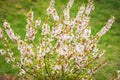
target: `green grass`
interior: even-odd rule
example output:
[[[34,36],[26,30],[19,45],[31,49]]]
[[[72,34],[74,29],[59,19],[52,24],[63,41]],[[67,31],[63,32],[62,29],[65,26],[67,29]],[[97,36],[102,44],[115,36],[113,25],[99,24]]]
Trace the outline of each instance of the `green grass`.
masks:
[[[113,76],[116,76],[117,70],[120,70],[120,0],[94,0],[95,8],[91,15],[91,19],[90,24],[92,28],[92,34],[94,34],[102,28],[110,17],[112,15],[116,17],[116,20],[112,27],[107,33],[107,34],[102,37],[99,43],[99,47],[106,50],[106,54],[103,56],[108,60],[108,64],[100,70],[93,76],[93,80],[111,80],[109,79]],[[24,40],[26,20],[26,16],[27,12],[31,9],[33,9],[35,18],[36,19],[40,16],[43,22],[46,18],[46,8],[47,8],[49,4],[49,0],[38,0],[38,2],[34,2],[29,0],[0,0],[0,26],[1,28],[4,20],[5,19],[12,24],[11,25],[11,26],[16,34],[19,34]],[[2,56],[0,56],[0,75],[7,74],[11,74],[15,75],[17,73],[16,68],[13,67],[9,64],[7,64]],[[56,1],[55,5],[59,15],[62,15],[62,12],[66,5],[68,1],[69,0],[56,0]],[[71,10],[71,14],[72,18],[76,16],[79,7],[82,3],[83,2],[87,3],[87,0],[75,0],[75,2]],[[0,47],[2,47],[2,42],[0,38]],[[17,55],[17,51],[13,51],[16,52]],[[39,36],[38,34],[37,36]],[[14,46],[13,47],[14,49]]]

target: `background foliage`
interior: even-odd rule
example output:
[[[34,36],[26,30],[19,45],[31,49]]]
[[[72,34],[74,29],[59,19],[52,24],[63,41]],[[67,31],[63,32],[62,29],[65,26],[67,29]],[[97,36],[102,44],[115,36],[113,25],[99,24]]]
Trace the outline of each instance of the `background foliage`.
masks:
[[[120,30],[120,0],[94,0],[95,8],[91,15],[91,19],[90,24],[92,28],[92,34],[94,34],[100,30],[105,24],[110,17],[112,15],[116,17],[116,20],[112,27],[107,33],[107,34],[103,36],[99,43],[100,48],[106,50],[106,53],[103,58],[105,58],[108,60],[108,64],[100,70],[94,75],[94,80],[108,80],[112,77],[110,76],[116,76],[117,74],[117,70],[119,70],[120,68]],[[25,34],[26,16],[26,15],[31,8],[34,12],[35,19],[38,19],[36,18],[41,17],[42,21],[45,21],[46,15],[47,17],[46,10],[49,4],[49,0],[0,0],[0,27],[2,27],[4,19],[11,23],[11,26],[15,33],[20,35],[23,40]],[[10,74],[14,75],[17,73],[17,69],[13,67],[9,64],[7,64],[2,56],[0,56],[0,75],[6,74]],[[59,15],[62,15],[62,12],[66,5],[68,1],[69,0],[56,0],[55,6],[57,10]],[[75,2],[71,10],[71,16],[74,17],[76,15],[80,5],[84,2],[85,3],[87,3],[87,0],[75,0]],[[16,55],[18,55],[18,52],[15,47],[17,45],[13,45],[11,46]],[[1,40],[0,41],[0,47],[4,47],[1,45],[3,44]],[[39,37],[39,34],[35,35]],[[37,38],[35,41],[37,42]]]

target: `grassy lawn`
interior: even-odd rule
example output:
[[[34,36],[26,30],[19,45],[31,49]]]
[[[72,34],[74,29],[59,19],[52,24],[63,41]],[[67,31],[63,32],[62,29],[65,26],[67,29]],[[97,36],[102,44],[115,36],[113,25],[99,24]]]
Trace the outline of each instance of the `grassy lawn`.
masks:
[[[99,43],[99,47],[106,50],[106,53],[103,58],[106,58],[108,62],[108,64],[100,70],[93,76],[93,80],[110,80],[111,77],[117,75],[117,70],[120,70],[120,0],[94,0],[95,8],[96,9],[92,12],[91,17],[90,25],[92,28],[92,33],[93,35],[102,28],[110,17],[112,15],[116,17],[116,20],[112,27],[107,33],[107,34],[102,37]],[[31,8],[34,12],[34,16],[36,20],[39,17],[41,17],[42,21],[44,21],[46,17],[46,8],[47,8],[49,4],[49,0],[11,0],[0,0],[0,27],[3,27],[2,24],[5,19],[12,24],[11,25],[11,26],[15,33],[20,35],[22,39],[24,39],[26,22],[26,15],[27,13]],[[2,56],[0,56],[0,75],[7,74],[11,74],[15,75],[17,73],[17,69],[13,67],[9,64],[7,64]],[[56,1],[55,5],[59,15],[62,15],[62,11],[65,7],[68,1],[69,0],[56,0]],[[87,0],[75,0],[75,2],[71,10],[71,17],[75,17],[75,16],[77,13],[79,7],[82,3],[83,2],[87,3]],[[19,52],[15,51],[14,45],[10,47],[12,47],[16,55]],[[2,46],[3,44],[1,38],[0,40],[0,47],[4,47]],[[37,36],[39,36],[38,34]]]

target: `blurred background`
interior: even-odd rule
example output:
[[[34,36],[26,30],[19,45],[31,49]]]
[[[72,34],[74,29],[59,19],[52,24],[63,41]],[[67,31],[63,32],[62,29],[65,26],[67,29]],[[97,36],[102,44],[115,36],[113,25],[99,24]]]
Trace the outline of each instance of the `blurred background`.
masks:
[[[105,24],[111,16],[111,15],[116,17],[116,20],[112,27],[101,39],[99,43],[99,46],[101,50],[104,49],[106,50],[106,54],[101,58],[103,58],[107,59],[107,65],[106,65],[102,68],[93,76],[93,80],[110,80],[111,77],[113,77],[117,76],[117,70],[120,70],[120,0],[94,0],[95,8],[91,15],[90,25],[92,29],[92,33],[93,35],[101,29]],[[46,10],[49,5],[49,0],[0,0],[0,27],[3,27],[3,23],[5,19],[6,20],[10,23],[12,28],[16,34],[20,35],[23,40],[25,36],[25,32],[26,28],[25,29],[26,23],[26,16],[29,10],[32,9],[34,12],[34,19],[38,19],[38,17],[41,17],[43,23],[43,21],[45,21],[47,14],[46,15]],[[0,75],[8,74],[12,75],[16,75],[18,72],[18,70],[10,65],[11,64],[7,64],[3,57],[0,54]],[[87,0],[75,0],[75,2],[71,10],[71,12],[70,14],[73,19],[75,17],[80,6],[83,2],[86,4],[87,4]],[[63,10],[65,7],[68,1],[69,0],[56,0],[55,6],[57,10],[59,15],[62,15]],[[11,46],[16,55],[17,53],[18,55],[18,51],[16,51],[14,45]],[[0,47],[3,47],[3,44],[1,38],[0,41]],[[39,35],[36,36],[39,37]]]

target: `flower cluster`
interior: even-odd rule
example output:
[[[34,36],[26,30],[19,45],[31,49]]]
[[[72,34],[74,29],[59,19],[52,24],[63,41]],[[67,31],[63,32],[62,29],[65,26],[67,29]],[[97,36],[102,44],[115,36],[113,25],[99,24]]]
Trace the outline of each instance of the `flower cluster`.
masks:
[[[54,20],[54,21],[58,21],[59,19],[59,17],[55,8],[54,9],[55,0],[51,0],[50,5],[47,10],[47,13],[48,15],[52,15]]]
[[[18,40],[18,49],[22,55],[27,55],[25,54],[32,55],[33,57],[34,53],[32,50],[32,46],[30,45],[29,45],[23,41],[22,40]]]
[[[5,35],[4,36],[3,31],[0,27],[0,38],[3,39],[6,49],[0,49],[1,56],[2,55],[6,57],[4,58],[8,61],[7,62],[12,64],[20,69],[19,77],[22,76],[21,78],[27,77],[33,79],[37,79],[42,80],[40,79],[53,80],[58,79],[67,80],[65,79],[72,80],[78,80],[76,79],[83,80],[92,80],[91,76],[100,68],[106,63],[106,60],[102,60],[104,61],[99,64],[96,64],[95,61],[102,56],[105,52],[104,50],[102,51],[98,48],[97,44],[99,41],[100,37],[106,33],[111,27],[115,19],[112,17],[108,20],[107,24],[95,35],[94,34],[91,38],[91,27],[88,25],[90,20],[90,14],[93,9],[94,11],[94,6],[93,1],[89,0],[87,5],[83,4],[80,7],[78,13],[74,19],[70,19],[70,9],[72,6],[74,2],[74,0],[69,0],[69,1],[66,7],[63,12],[64,16],[64,17],[63,21],[59,21],[60,17],[58,15],[56,10],[54,6],[56,1],[52,0],[50,0],[50,5],[47,9],[48,18],[46,19],[50,19],[50,15],[52,15],[54,20],[54,22],[51,26],[49,20],[41,25],[41,20],[38,20],[34,21],[33,11],[32,10],[28,13],[27,17],[26,34],[25,38],[23,41],[20,37],[16,36],[11,27],[9,23],[5,21],[3,25],[6,32],[9,37],[17,46],[19,53],[20,51],[20,56],[14,56],[14,52],[12,50],[11,45],[9,41]],[[41,34],[39,41],[36,45],[33,39],[37,38],[34,36],[37,34],[39,26],[42,26],[40,34]]]
[[[33,17],[33,11],[31,10],[28,14],[28,16],[26,28],[26,40],[32,40],[32,42],[35,38],[35,36],[37,32],[36,30],[37,30],[41,22],[41,20],[36,20],[34,23],[33,19],[34,15]]]
[[[12,29],[11,28],[9,23],[8,22],[4,22],[4,24],[3,24],[6,32],[11,40],[17,40],[17,35],[16,37]]]

